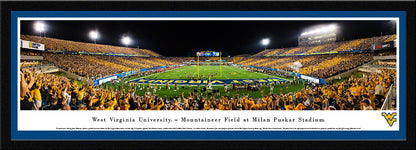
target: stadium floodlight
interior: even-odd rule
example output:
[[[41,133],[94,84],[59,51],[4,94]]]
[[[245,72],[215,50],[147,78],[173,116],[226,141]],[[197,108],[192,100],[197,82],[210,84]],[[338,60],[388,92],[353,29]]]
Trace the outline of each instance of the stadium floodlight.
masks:
[[[337,26],[335,25],[331,25],[327,26],[320,28],[310,31],[302,33],[301,36],[313,34],[318,33],[322,33],[329,32],[333,31],[337,29]]]
[[[265,48],[265,51],[267,46],[270,42],[270,39],[266,38],[261,41],[262,42],[262,46],[263,44]]]
[[[36,31],[41,33],[45,31],[45,24],[42,22],[36,22],[34,25],[35,32]]]
[[[122,43],[127,46],[131,43],[131,38],[126,36],[127,37],[123,37],[122,39]]]
[[[46,27],[45,23],[44,23],[40,21],[34,23],[34,28],[36,32],[39,32],[41,38],[42,34],[43,33],[45,37],[45,33]]]
[[[94,45],[95,43],[96,45],[96,41],[99,37],[99,34],[97,30],[93,30],[89,32],[89,34],[90,38],[94,40]],[[97,49],[96,46],[95,44],[94,46],[94,48]]]
[[[99,38],[99,34],[97,30],[92,30],[94,31],[90,31],[89,34],[90,38],[94,40],[95,41]]]
[[[270,42],[270,40],[268,39],[263,39],[262,42],[263,45],[267,46]]]
[[[328,31],[332,31],[336,29],[337,28],[336,25],[331,25],[328,27]]]

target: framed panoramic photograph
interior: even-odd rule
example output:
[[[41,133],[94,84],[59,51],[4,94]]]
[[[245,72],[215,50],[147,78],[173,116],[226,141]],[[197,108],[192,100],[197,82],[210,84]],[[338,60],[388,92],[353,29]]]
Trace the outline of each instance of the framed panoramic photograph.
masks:
[[[12,2],[1,1],[2,22],[1,26],[2,40],[0,85],[1,97],[1,149],[221,149],[415,149],[414,134],[414,94],[413,65],[415,2],[316,2],[302,1],[280,2],[229,2],[225,1],[207,2],[149,2],[139,1],[109,2],[105,1],[87,2],[46,1]]]
[[[11,140],[406,140],[406,135],[406,45],[406,13],[402,11],[11,11],[11,53],[10,57],[11,133]]]

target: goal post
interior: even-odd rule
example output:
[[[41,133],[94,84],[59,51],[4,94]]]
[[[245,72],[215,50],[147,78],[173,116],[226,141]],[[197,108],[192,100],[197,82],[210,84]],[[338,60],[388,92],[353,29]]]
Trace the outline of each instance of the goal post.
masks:
[[[198,51],[197,58],[197,77],[199,78],[200,77],[199,74],[199,53]]]
[[[220,77],[222,77],[222,52],[205,51],[201,51],[196,53],[197,57],[197,76],[199,79],[200,75],[200,68],[199,70],[200,66],[200,58],[199,58],[200,56],[213,57],[218,57],[219,55],[219,62],[215,63],[215,61],[212,62],[214,63],[209,62],[211,63],[203,63],[201,64],[205,65],[209,64],[208,65],[212,64],[217,65],[217,63],[219,63],[220,69]],[[216,60],[215,58],[214,60]]]
[[[222,70],[221,63],[222,65],[221,54],[223,53],[219,52],[220,60],[219,64],[220,62],[220,77],[222,77]]]

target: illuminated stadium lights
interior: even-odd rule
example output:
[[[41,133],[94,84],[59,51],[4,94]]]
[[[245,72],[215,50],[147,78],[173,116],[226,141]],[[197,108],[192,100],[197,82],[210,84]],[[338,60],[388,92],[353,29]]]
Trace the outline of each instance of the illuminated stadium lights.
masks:
[[[302,33],[301,36],[313,34],[318,33],[328,32],[336,30],[337,26],[335,25],[330,25],[325,27],[324,27],[311,31]]]
[[[270,42],[270,40],[268,39],[263,39],[262,42],[263,45],[267,46]]]
[[[131,43],[131,38],[129,37],[123,37],[122,39],[122,43],[127,46]]]
[[[45,31],[45,24],[42,22],[36,22],[34,25],[35,32],[36,31],[41,33]]]
[[[97,30],[93,31],[95,30],[89,32],[89,34],[90,38],[94,40],[94,44],[97,44],[96,43],[97,38],[98,40],[99,34]],[[97,50],[96,45],[94,46],[95,50],[96,48]]]
[[[265,51],[267,46],[270,42],[270,39],[266,38],[261,41],[262,42],[262,46],[263,44],[265,48]]]
[[[89,32],[89,34],[90,38],[94,40],[95,41],[98,39],[99,35],[98,31],[97,30],[93,31],[95,30]]]

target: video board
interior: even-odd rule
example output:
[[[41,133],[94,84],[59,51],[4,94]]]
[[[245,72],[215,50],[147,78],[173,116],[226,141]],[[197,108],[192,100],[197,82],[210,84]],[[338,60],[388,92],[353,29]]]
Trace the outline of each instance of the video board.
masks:
[[[219,57],[220,56],[220,52],[210,51],[200,51],[202,52],[197,52],[196,55],[202,57]]]

